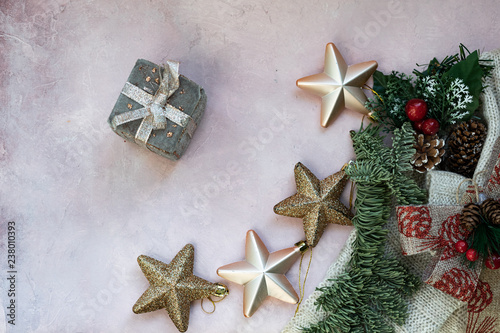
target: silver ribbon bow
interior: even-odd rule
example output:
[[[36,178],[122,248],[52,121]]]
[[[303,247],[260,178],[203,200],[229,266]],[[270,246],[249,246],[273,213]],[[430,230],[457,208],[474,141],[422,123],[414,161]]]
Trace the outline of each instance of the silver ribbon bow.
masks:
[[[143,119],[135,135],[135,142],[140,145],[147,148],[146,144],[153,130],[165,129],[167,124],[167,119],[186,129],[187,134],[192,138],[196,125],[193,119],[188,115],[178,109],[167,103],[168,98],[179,88],[179,75],[178,73],[179,63],[174,61],[167,61],[167,64],[160,67],[160,85],[154,96],[126,81],[121,93],[144,107],[129,111],[115,116],[112,120],[112,125],[115,130],[120,125],[139,119]],[[163,78],[161,74],[163,68]]]

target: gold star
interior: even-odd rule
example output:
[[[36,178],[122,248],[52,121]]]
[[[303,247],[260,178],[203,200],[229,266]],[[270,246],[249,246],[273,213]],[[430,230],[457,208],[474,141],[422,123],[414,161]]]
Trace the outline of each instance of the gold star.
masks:
[[[321,118],[321,126],[326,127],[336,118],[340,111],[346,108],[354,110],[363,114],[368,114],[368,110],[364,106],[367,99],[361,88],[375,71],[378,65],[376,61],[370,61],[357,64],[348,67],[345,61],[339,51],[333,43],[328,43],[326,47],[325,56],[324,72],[322,73],[309,76],[297,80],[297,86],[300,88],[322,97]]]
[[[165,308],[174,324],[180,332],[185,332],[188,327],[191,302],[198,299],[206,298],[212,295],[221,297],[225,296],[228,292],[227,288],[221,284],[211,283],[203,279],[193,275],[194,253],[194,246],[188,243],[174,258],[169,265],[144,255],[139,256],[137,260],[142,271],[150,283],[150,287],[145,291],[135,304],[132,311],[137,314],[158,310],[158,309]]]
[[[340,171],[328,177],[321,181],[308,169],[300,162],[295,165],[295,178],[297,189],[297,193],[274,206],[274,213],[281,215],[302,218],[307,245],[311,247],[316,246],[328,223],[333,223],[343,225],[352,225],[351,218],[352,214],[346,206],[341,203],[339,199],[347,182],[347,178],[344,171]]]
[[[294,289],[288,280],[284,275],[307,247],[303,242],[297,243],[295,247],[285,249],[271,253],[267,249],[257,234],[252,230],[248,230],[246,238],[246,260],[234,263],[220,267],[217,271],[218,275],[228,280],[244,286],[243,310],[245,318],[252,316],[262,303],[269,295],[288,303],[296,304],[298,301],[298,297]]]

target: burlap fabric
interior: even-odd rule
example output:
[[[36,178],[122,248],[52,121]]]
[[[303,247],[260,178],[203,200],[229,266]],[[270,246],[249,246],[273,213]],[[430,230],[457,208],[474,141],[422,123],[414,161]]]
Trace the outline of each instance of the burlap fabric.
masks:
[[[396,209],[399,227],[402,251],[404,255],[415,255],[427,252],[431,253],[433,260],[423,273],[422,278],[424,282],[466,303],[476,296],[476,291],[479,281],[479,277],[483,266],[482,257],[478,259],[473,267],[463,264],[463,259],[461,254],[455,250],[454,243],[469,238],[470,232],[460,225],[460,214],[463,206],[401,206]]]
[[[483,115],[488,125],[488,133],[483,151],[474,175],[475,180],[482,190],[490,197],[500,198],[500,187],[498,181],[490,175],[500,172],[499,165],[494,166],[498,161],[500,144],[498,144],[500,133],[500,79],[500,50],[483,54],[482,59],[491,59],[495,67],[492,77],[486,80],[487,87],[482,97],[483,109]],[[439,333],[450,333],[465,332],[469,333],[480,332],[494,333],[500,331],[499,322],[494,323],[487,319],[500,314],[500,283],[499,272],[487,269],[483,269],[480,276],[480,281],[487,281],[492,292],[497,294],[485,309],[477,308],[472,304],[465,303],[450,316],[440,329]],[[429,204],[444,205],[457,204],[457,188],[464,181],[464,177],[453,173],[441,171],[428,172],[427,181],[429,192]],[[459,204],[463,204],[471,199],[475,194],[475,189],[467,184],[461,186],[458,194]]]
[[[483,327],[475,315],[468,315],[468,304],[429,285],[425,284],[414,296],[409,302],[409,316],[404,327],[395,327],[396,333],[448,333],[473,332],[494,333],[498,332],[498,328],[488,329],[488,323]],[[484,186],[494,168],[498,152],[495,147],[495,143],[500,135],[500,112],[498,106],[500,102],[500,50],[482,54],[482,59],[491,59],[495,68],[491,77],[486,80],[487,87],[482,97],[482,109],[483,115],[488,125],[488,135],[475,174],[477,183]],[[429,191],[429,205],[456,205],[456,190],[464,178],[458,174],[442,171],[432,171],[427,173],[426,185]],[[430,253],[413,256],[402,256],[395,211],[392,212],[388,225],[390,232],[387,245],[387,254],[401,259],[413,273],[421,275],[433,260]],[[300,333],[302,328],[317,322],[325,317],[325,313],[316,310],[315,301],[322,294],[316,290],[302,305],[296,316],[291,319],[284,328],[282,332],[291,333]],[[341,252],[336,262],[332,263],[320,287],[333,283],[329,281],[343,272],[352,252],[352,242],[355,238],[354,230]],[[483,269],[480,278],[489,282],[491,289],[500,291],[500,280],[498,276],[498,271]],[[471,192],[471,188],[465,187],[459,194],[460,200],[466,201],[464,193]],[[500,312],[499,304],[490,304],[486,310]],[[467,323],[469,319],[469,328],[467,331]]]

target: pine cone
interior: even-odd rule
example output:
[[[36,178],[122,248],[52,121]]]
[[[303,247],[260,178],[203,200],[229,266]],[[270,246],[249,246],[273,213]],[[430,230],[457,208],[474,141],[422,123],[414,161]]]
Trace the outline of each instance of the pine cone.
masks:
[[[451,133],[448,139],[448,157],[446,163],[446,169],[453,172],[458,173],[466,177],[472,177],[481,153],[487,132],[485,125],[475,120],[469,120],[469,121],[458,124]]]
[[[481,208],[478,204],[472,203],[468,203],[470,204],[466,204],[462,210],[460,217],[460,224],[467,230],[471,231],[475,229],[481,222]]]
[[[481,205],[481,210],[483,217],[487,219],[490,223],[495,224],[500,224],[500,203],[496,200],[489,198],[491,199],[486,199]]]
[[[416,142],[414,145],[416,152],[413,156],[410,162],[418,172],[422,173],[432,169],[441,162],[441,158],[445,152],[444,147],[444,139],[439,139],[437,135],[430,136],[422,134],[418,134],[416,137]]]

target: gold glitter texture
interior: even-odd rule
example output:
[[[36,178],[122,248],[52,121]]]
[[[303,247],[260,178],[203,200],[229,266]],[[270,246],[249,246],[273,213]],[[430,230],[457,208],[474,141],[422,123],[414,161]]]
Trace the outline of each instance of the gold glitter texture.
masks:
[[[364,114],[370,113],[364,106],[367,99],[361,88],[375,71],[378,65],[376,61],[370,61],[357,64],[348,67],[344,59],[339,51],[332,42],[326,45],[325,57],[324,72],[299,79],[296,84],[300,88],[322,97],[321,118],[321,126],[327,127],[345,107]]]
[[[295,177],[297,193],[274,206],[274,211],[276,214],[293,217],[302,218],[307,245],[311,247],[316,246],[328,223],[344,225],[352,225],[350,218],[352,218],[352,214],[346,206],[340,202],[339,198],[343,191],[347,181],[347,177],[344,171],[340,171],[328,177],[321,181],[307,168],[300,162],[295,165]]]
[[[174,258],[169,265],[144,255],[139,256],[137,260],[142,271],[150,283],[150,287],[146,290],[138,300],[133,307],[133,312],[137,314],[149,312],[165,308],[174,324],[180,332],[185,332],[188,328],[190,309],[190,303],[195,300],[206,298],[212,295],[217,296],[221,296],[221,286],[227,291],[224,285],[212,283],[193,275],[194,255],[194,246],[188,243]]]
[[[246,251],[245,260],[220,267],[217,271],[218,275],[228,280],[244,286],[243,310],[245,317],[251,317],[263,302],[267,296],[271,296],[288,303],[296,304],[298,301],[298,297],[293,287],[284,275],[300,256],[301,251],[307,248],[297,246],[270,253],[255,231],[249,230],[246,237]]]

